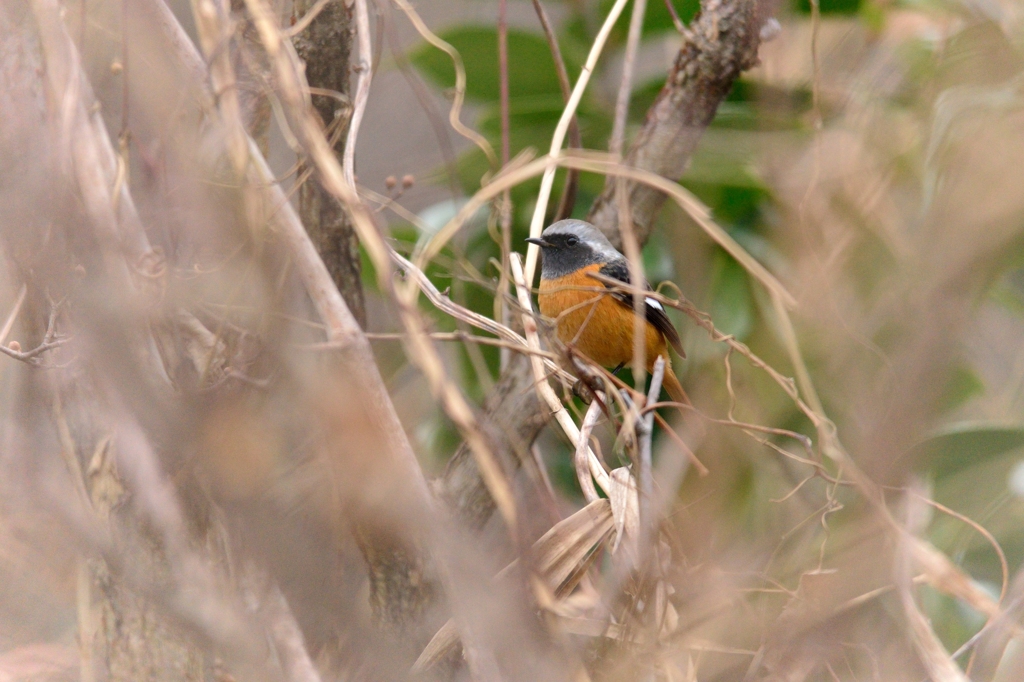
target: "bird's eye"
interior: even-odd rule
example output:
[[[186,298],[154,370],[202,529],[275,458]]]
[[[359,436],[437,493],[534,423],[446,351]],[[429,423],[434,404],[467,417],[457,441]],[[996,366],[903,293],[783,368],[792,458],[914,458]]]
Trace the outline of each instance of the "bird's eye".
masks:
[[[576,246],[579,242],[579,238],[575,236],[569,236],[566,240],[566,245],[570,247]]]

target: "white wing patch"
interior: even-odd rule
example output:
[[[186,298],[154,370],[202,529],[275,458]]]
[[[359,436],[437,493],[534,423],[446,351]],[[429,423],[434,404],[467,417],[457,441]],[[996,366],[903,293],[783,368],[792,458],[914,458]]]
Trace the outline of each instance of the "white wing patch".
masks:
[[[664,312],[663,306],[656,300],[647,296],[645,299],[645,304],[657,310]]]

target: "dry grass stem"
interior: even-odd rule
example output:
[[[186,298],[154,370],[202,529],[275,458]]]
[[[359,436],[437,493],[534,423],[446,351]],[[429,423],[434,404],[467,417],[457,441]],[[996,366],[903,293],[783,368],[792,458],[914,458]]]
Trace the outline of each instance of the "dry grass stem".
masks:
[[[580,435],[575,450],[574,462],[576,473],[584,499],[588,503],[593,502],[599,498],[593,482],[589,449],[590,436],[593,428],[602,415],[603,396],[595,396],[595,400],[592,401],[580,426]]]
[[[474,143],[485,155],[493,167],[498,167],[498,160],[489,142],[483,136],[469,128],[461,120],[461,112],[465,97],[466,75],[461,56],[451,45],[441,39],[428,28],[414,8],[405,0],[394,0],[395,4],[404,12],[419,34],[430,44],[446,53],[452,60],[456,75],[456,82],[453,102],[449,114],[449,122],[454,130],[468,140]]]
[[[189,0],[195,45],[163,0],[14,0],[0,4],[0,293],[7,306],[0,337],[0,418],[0,679],[306,682],[340,679],[839,681],[898,679],[991,682],[1020,678],[1024,573],[1018,519],[1024,506],[1024,350],[1024,281],[1015,250],[1021,241],[1022,65],[1014,56],[1024,25],[932,2],[843,15],[817,3],[773,22],[773,3],[704,0],[692,20],[636,0],[626,29],[624,0],[591,7],[567,2],[554,23],[537,0],[535,36],[517,29],[525,6],[493,0],[499,27],[435,24],[408,0],[383,5],[325,0]],[[532,296],[539,252],[513,243],[571,209],[578,182],[594,200],[587,217],[629,260],[629,284],[600,275],[556,289],[568,308],[555,320],[541,319]],[[671,358],[645,358],[646,300],[676,310],[687,352],[672,371],[686,387],[682,402],[658,402]],[[616,377],[586,356],[604,356],[582,329],[613,335],[608,296],[632,302],[633,376]],[[377,138],[396,116],[412,132],[432,126],[449,176],[452,202],[431,186],[426,151]],[[674,25],[678,32],[666,80],[635,88]],[[387,38],[410,91],[377,64]],[[568,176],[557,211],[549,211],[556,173]],[[564,321],[583,322],[563,343],[550,332]],[[381,157],[360,161],[361,187],[355,181],[356,145]],[[607,64],[607,49],[619,50],[623,71]],[[649,291],[646,276],[674,279]],[[646,116],[630,107],[652,97]]]
[[[550,50],[554,63],[564,103],[568,104],[572,94],[572,87],[556,34],[541,0],[531,0]],[[575,203],[578,184],[578,172],[571,170],[567,172],[565,184],[554,219],[556,221],[570,217]],[[568,148],[577,149],[582,148],[582,142],[577,115],[574,113],[570,121],[567,133],[568,139]]]
[[[633,4],[623,57],[622,73],[616,99],[612,129],[609,145],[609,152],[616,157],[621,158],[624,144],[626,123],[633,87],[633,80],[638,49],[646,11],[646,0],[633,0]]]
[[[548,157],[554,160],[561,151],[569,125],[577,109],[610,33],[628,0],[616,0],[595,38],[569,100],[564,109],[553,135]],[[539,237],[544,227],[544,221],[555,175],[555,165],[545,167],[536,204],[530,226],[530,237]],[[526,281],[532,287],[540,247],[531,243],[527,249],[525,269]]]
[[[592,476],[607,495],[610,488],[608,474],[601,463],[587,443],[582,437],[579,429],[547,381],[540,357],[533,353],[530,357],[537,392],[548,406],[567,437],[574,448],[586,448]],[[522,317],[527,343],[536,350],[541,349],[537,326],[529,293],[525,283],[525,279],[519,254],[513,253],[511,257],[511,265],[513,280],[517,289],[520,304],[523,310]]]
[[[440,230],[414,256],[413,261],[420,269],[441,251],[444,246],[476,211],[507,188],[558,166],[623,177],[643,183],[664,192],[689,214],[708,235],[731,255],[755,278],[771,292],[776,292],[787,306],[796,307],[796,300],[772,274],[710,218],[710,211],[696,197],[676,183],[650,172],[627,167],[604,154],[569,150],[553,154],[525,164],[498,177],[474,195],[444,227]]]
[[[355,0],[356,31],[358,50],[356,91],[343,154],[343,175],[349,186],[355,191],[355,152],[358,135],[369,96],[372,77],[372,49],[369,20],[369,14],[366,0]]]

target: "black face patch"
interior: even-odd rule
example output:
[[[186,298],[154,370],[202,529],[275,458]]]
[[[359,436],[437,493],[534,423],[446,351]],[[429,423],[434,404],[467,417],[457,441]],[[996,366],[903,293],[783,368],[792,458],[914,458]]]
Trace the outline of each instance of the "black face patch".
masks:
[[[556,279],[571,274],[583,267],[602,262],[598,254],[591,246],[574,234],[550,234],[543,237],[551,245],[542,247],[542,278],[547,279]]]

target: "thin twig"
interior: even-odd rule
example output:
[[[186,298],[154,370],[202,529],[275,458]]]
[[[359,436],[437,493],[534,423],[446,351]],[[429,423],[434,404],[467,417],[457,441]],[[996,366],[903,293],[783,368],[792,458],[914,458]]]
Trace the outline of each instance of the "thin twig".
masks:
[[[531,0],[548,44],[553,60],[564,103],[568,104],[571,97],[572,87],[567,70],[554,29],[549,19],[541,0]],[[574,169],[568,169],[559,205],[552,220],[556,221],[567,218],[573,213],[576,197],[578,184],[579,172]],[[582,142],[577,115],[574,111],[567,133],[568,138],[567,147],[571,149],[577,149],[582,148]]]
[[[777,292],[786,306],[791,308],[796,306],[796,300],[774,276],[712,219],[710,210],[691,193],[677,183],[649,171],[627,167],[603,153],[580,150],[570,150],[540,158],[501,175],[475,193],[451,220],[420,249],[413,260],[421,270],[427,262],[436,255],[473,214],[505,189],[559,166],[624,177],[637,181],[665,193],[684,209],[707,234],[733,257],[768,290]]]
[[[673,0],[664,0],[667,9],[671,17],[674,26],[680,34],[685,34],[686,28],[677,11],[673,4]]]
[[[410,278],[415,280],[418,286],[431,302],[442,311],[473,326],[502,338],[524,352],[538,353],[545,358],[545,367],[564,381],[574,381],[574,378],[555,363],[553,354],[537,349],[533,349],[526,339],[508,327],[457,304],[437,289],[422,270],[393,250],[390,257]]]
[[[498,11],[498,54],[499,76],[499,100],[501,135],[501,167],[507,166],[510,159],[510,117],[508,49],[507,0],[499,0]],[[511,252],[512,206],[510,189],[502,194],[498,207],[498,220],[501,238],[501,254],[498,290],[499,294],[495,299],[497,309],[495,318],[508,326],[511,314],[505,297],[508,287],[508,273],[505,265]],[[500,355],[500,368],[504,370],[511,355],[503,349]]]
[[[229,47],[232,33],[229,23],[230,8],[225,0],[192,0],[192,11],[200,43],[209,65],[212,87],[217,96],[217,106],[221,121],[226,130],[228,151],[236,177],[243,177],[248,159],[248,149],[245,130],[242,120],[237,84]]]
[[[355,192],[355,152],[358,135],[368,99],[372,78],[372,51],[367,0],[355,0],[355,18],[358,53],[356,91],[343,154],[343,174],[347,183]]]
[[[381,22],[386,28],[389,46],[395,62],[429,120],[443,158],[452,199],[461,196],[462,192],[459,182],[457,160],[456,154],[442,116],[435,100],[421,79],[412,67],[401,43],[389,3],[384,2],[379,5],[383,10]]]
[[[636,391],[642,390],[647,367],[646,348],[646,328],[647,324],[645,287],[646,282],[640,246],[634,230],[633,222],[630,217],[628,189],[626,179],[619,177],[616,181],[617,190],[616,195],[619,205],[619,228],[621,239],[627,262],[630,281],[637,283],[631,296],[634,313],[632,317],[633,329],[632,338],[633,342],[632,365]]]
[[[500,124],[501,134],[500,164],[504,167],[510,160],[510,131],[508,42],[507,4],[507,0],[498,0],[498,11],[497,34],[498,40],[499,96]]]
[[[633,5],[624,56],[623,69],[616,101],[609,151],[613,157],[621,159],[629,107],[636,56],[641,34],[646,6],[646,0],[633,0]],[[628,183],[621,177],[616,180],[616,198],[618,206],[619,230],[626,257],[631,281],[639,283],[645,282],[640,246],[634,231],[629,202]],[[644,287],[638,286],[632,298],[634,310],[633,323],[633,355],[632,368],[636,390],[642,389],[647,367],[646,350],[646,333],[645,297],[641,291]]]
[[[609,493],[611,487],[609,477],[602,464],[584,440],[581,446],[581,433],[555,393],[547,382],[540,359],[537,355],[531,355],[531,361],[536,389],[541,398],[549,407],[574,448],[586,446],[592,475],[604,492]],[[522,317],[527,340],[531,347],[540,350],[540,342],[529,293],[525,283],[525,279],[519,254],[513,252],[510,256],[510,261],[513,279],[523,311]]]
[[[514,352],[528,354],[538,354],[542,357],[553,362],[559,357],[555,354],[547,351],[536,351],[528,346],[489,337],[480,336],[459,330],[452,332],[433,332],[428,335],[432,340],[487,345],[505,349]],[[367,333],[366,337],[371,340],[402,341],[408,336],[403,333]],[[299,344],[294,347],[305,350],[338,350],[338,345],[327,343],[316,343],[314,344]]]
[[[71,340],[67,338],[58,338],[51,341],[45,341],[41,343],[35,348],[28,351],[22,352],[14,350],[8,346],[0,345],[0,352],[14,359],[26,362],[33,365],[37,365],[38,363],[35,358],[45,352],[61,346]]]
[[[554,159],[559,153],[562,147],[570,120],[578,107],[591,76],[609,35],[628,0],[616,0],[595,39],[568,103],[565,107],[553,135],[548,157]],[[555,165],[545,167],[530,228],[530,236],[537,239],[541,234],[555,174]],[[527,250],[525,269],[526,283],[532,287],[539,251],[539,247],[531,242]]]
[[[267,630],[286,678],[287,682],[321,682],[321,677],[308,652],[302,632],[293,614],[285,597],[276,583],[272,583],[263,601],[261,612]]]
[[[625,129],[628,117],[636,58],[645,16],[646,0],[633,0],[633,4],[623,61],[623,69],[616,100],[612,130],[609,145],[609,150],[613,156],[621,158],[624,144]]]
[[[26,297],[27,291],[27,285],[23,283],[19,290],[18,296],[12,309],[0,332],[0,347],[5,342],[12,329],[19,314]]]
[[[639,420],[636,426],[639,443],[639,470],[638,474],[640,506],[640,515],[643,541],[641,548],[646,547],[646,540],[649,539],[655,525],[655,520],[652,516],[653,490],[652,457],[652,448],[654,412],[650,411]],[[656,402],[660,392],[666,369],[665,357],[659,356],[655,361],[653,368],[647,403],[652,404]]]
[[[999,598],[1000,604],[1005,598],[1009,582],[1009,569],[1007,559],[1004,551],[994,536],[980,524],[966,516],[936,501],[921,495],[911,487],[909,493],[918,497],[925,503],[959,520],[968,525],[984,537],[996,553],[999,560],[1002,576]]]
[[[921,530],[920,525],[921,512],[920,500],[925,496],[919,495],[909,496],[904,499],[906,520],[906,527],[897,548],[896,577],[897,589],[907,622],[910,638],[924,667],[935,682],[969,682],[966,677],[944,647],[915,600],[912,579],[912,568],[914,561],[914,552],[912,538]],[[916,505],[914,497],[918,498]]]
[[[702,477],[708,475],[709,471],[689,445],[680,437],[666,420],[659,414],[655,413],[655,420],[665,431],[677,444]],[[679,405],[674,402],[673,405]]]
[[[60,305],[52,302],[46,329],[42,340],[37,347],[28,351],[21,351],[11,347],[15,342],[7,346],[0,344],[0,351],[8,356],[35,366],[39,366],[39,361],[35,359],[44,352],[51,350],[67,343],[70,339],[66,337],[59,337],[56,332],[56,322]]]
[[[465,99],[466,77],[465,70],[462,59],[457,50],[439,37],[428,28],[414,8],[405,0],[393,0],[408,17],[416,29],[425,40],[437,48],[445,52],[452,59],[456,74],[456,82],[453,103],[449,113],[449,121],[453,128],[461,135],[481,149],[487,158],[492,167],[497,167],[498,160],[489,142],[483,136],[467,127],[460,119],[461,111]]]

